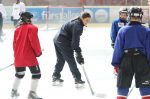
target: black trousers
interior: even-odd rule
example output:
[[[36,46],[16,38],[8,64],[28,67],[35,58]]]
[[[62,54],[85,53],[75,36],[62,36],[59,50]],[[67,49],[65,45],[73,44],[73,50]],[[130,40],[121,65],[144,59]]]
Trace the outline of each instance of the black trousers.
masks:
[[[58,42],[57,40],[55,41],[54,39],[54,44],[57,58],[57,62],[55,66],[55,69],[53,75],[54,76],[58,78],[62,77],[61,76],[60,72],[62,71],[66,60],[67,64],[68,63],[70,70],[72,74],[75,79],[81,79],[81,74],[78,69],[77,66],[74,56],[74,53],[71,47],[71,45],[64,41],[65,42]]]
[[[148,87],[150,87],[150,65],[149,67],[147,59],[145,55],[139,51],[131,51],[124,53],[124,55],[119,69],[117,81],[117,87],[120,88],[130,88],[131,86],[132,80],[135,74],[135,83],[137,88]]]
[[[3,19],[1,11],[0,13],[0,35],[1,35],[3,31],[2,32],[3,24]]]

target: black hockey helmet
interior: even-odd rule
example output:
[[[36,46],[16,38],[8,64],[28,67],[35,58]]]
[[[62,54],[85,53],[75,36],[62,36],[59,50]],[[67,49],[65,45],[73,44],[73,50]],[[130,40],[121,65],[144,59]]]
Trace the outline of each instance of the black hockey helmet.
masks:
[[[20,18],[23,22],[28,23],[26,22],[31,22],[31,18],[33,18],[33,14],[29,12],[23,12],[21,13],[20,14]]]
[[[124,13],[128,14],[128,9],[126,8],[120,8],[119,13],[119,14]]]
[[[142,19],[143,13],[142,8],[137,7],[133,7],[129,9],[129,18],[133,17],[137,17],[141,19]]]

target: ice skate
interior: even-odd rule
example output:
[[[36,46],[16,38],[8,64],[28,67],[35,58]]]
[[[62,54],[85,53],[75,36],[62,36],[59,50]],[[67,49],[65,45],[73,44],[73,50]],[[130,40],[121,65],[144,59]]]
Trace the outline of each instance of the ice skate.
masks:
[[[78,88],[84,88],[85,81],[83,81],[80,79],[75,79],[75,87]]]
[[[37,96],[36,92],[32,91],[30,91],[28,97],[28,99],[42,99],[42,98]]]
[[[11,95],[12,99],[17,99],[19,96],[19,92],[18,94],[17,90],[12,89]]]
[[[53,82],[52,80],[53,84],[51,85],[56,86],[62,86],[64,81],[64,80],[59,78],[53,77]]]

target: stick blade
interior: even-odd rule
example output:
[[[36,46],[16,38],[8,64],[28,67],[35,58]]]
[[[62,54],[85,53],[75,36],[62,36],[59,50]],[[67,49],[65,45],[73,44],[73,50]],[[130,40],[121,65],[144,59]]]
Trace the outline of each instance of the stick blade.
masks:
[[[101,98],[105,98],[107,95],[104,93],[97,93],[93,95],[96,95],[94,96]]]

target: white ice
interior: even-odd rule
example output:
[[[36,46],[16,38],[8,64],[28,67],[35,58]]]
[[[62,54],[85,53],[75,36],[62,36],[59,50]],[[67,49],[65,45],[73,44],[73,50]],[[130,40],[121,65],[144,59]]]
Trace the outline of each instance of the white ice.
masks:
[[[113,67],[111,66],[111,62],[112,54],[113,50],[110,45],[110,28],[101,28],[103,27],[96,28],[86,27],[83,34],[81,37],[81,46],[85,60],[85,65],[84,65],[90,81],[93,89],[95,93],[104,93],[108,95],[104,99],[116,99],[116,80],[113,74]],[[74,84],[74,80],[69,69],[68,64],[65,64],[64,68],[61,74],[62,74],[62,78],[64,79],[64,83],[63,87],[53,87],[52,84],[52,75],[56,61],[55,48],[54,50],[53,42],[53,38],[55,34],[56,34],[58,30],[54,30],[46,31],[39,29],[39,36],[41,44],[42,49],[44,49],[43,54],[40,58],[38,58],[40,64],[42,75],[42,77],[39,84],[38,91],[39,96],[43,97],[43,99],[98,99],[98,98],[99,97],[92,96],[89,88],[86,82],[85,87],[85,88],[81,90],[76,89]],[[0,68],[2,68],[12,63],[13,63],[13,51],[12,47],[13,39],[13,34],[14,29],[4,29],[4,33],[6,33],[6,39],[5,41],[0,43]],[[14,66],[11,67],[6,69],[2,71],[0,71],[0,94],[1,98],[0,99],[11,99],[10,95],[12,86],[14,79],[15,71]],[[27,99],[27,97],[30,87],[30,81],[31,75],[29,71],[29,69],[27,69],[26,74],[19,88],[20,96],[18,99]],[[127,99],[141,99],[139,94],[138,89],[134,89],[129,98]],[[82,79],[86,81],[84,74],[80,65],[78,65],[79,69],[80,70],[82,75]],[[103,98],[99,98],[99,99],[103,99]],[[133,84],[134,86],[134,81]]]

